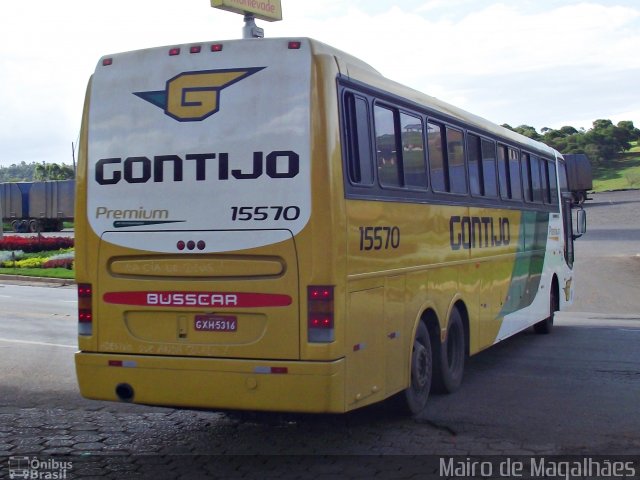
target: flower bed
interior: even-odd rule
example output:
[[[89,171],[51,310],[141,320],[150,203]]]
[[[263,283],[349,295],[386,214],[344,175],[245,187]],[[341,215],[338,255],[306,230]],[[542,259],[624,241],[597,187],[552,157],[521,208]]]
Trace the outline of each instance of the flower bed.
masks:
[[[20,270],[33,269],[60,269],[73,270],[74,254],[73,246],[74,242],[73,238],[67,237],[28,237],[6,236],[0,243],[0,269],[11,269],[13,273],[19,274]],[[47,273],[42,276],[49,276]]]
[[[74,239],[71,237],[49,237],[35,236],[31,237],[9,236],[5,236],[0,242],[0,251],[11,251],[20,250],[26,252],[36,252],[56,250],[70,248],[74,246]]]

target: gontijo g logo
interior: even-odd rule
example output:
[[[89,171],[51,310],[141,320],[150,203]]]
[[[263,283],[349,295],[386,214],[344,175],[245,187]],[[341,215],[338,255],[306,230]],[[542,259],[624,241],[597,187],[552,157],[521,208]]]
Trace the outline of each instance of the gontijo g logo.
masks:
[[[265,68],[266,67],[252,67],[254,68],[211,70],[187,72],[181,73],[167,81],[165,90],[157,91],[134,92],[135,95],[164,110],[165,114],[180,122],[195,121],[201,121],[216,113],[220,107],[220,91],[225,88],[246,78]]]

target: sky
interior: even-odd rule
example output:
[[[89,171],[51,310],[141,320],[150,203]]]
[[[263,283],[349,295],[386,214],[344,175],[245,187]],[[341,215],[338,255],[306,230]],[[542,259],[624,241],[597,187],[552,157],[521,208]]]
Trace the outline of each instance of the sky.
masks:
[[[630,120],[640,128],[640,2],[636,0],[517,0],[282,0],[283,22],[257,22],[267,37],[312,37],[359,57],[390,78],[499,124],[557,128],[567,125],[589,129],[595,119]],[[101,55],[149,47],[240,38],[243,24],[241,15],[211,8],[209,0],[26,0],[4,2],[0,22],[0,167],[30,161],[72,164],[72,144],[78,141],[86,84]]]

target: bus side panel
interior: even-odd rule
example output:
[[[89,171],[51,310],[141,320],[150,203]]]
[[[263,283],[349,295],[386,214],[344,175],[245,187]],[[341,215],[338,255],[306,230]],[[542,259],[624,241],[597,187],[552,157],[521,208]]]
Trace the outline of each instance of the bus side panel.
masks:
[[[470,295],[474,300],[474,306],[468,305],[470,317],[470,354],[475,353],[493,344],[503,321],[502,309],[509,296],[509,288],[514,280],[513,275],[520,238],[520,212],[513,210],[499,210],[492,208],[481,208],[471,207],[469,213],[471,220],[471,243],[472,261],[471,268],[478,280],[478,287],[474,291],[476,295]]]
[[[384,287],[375,287],[349,293],[349,304],[348,317],[346,321],[346,400],[348,408],[356,408],[372,402],[376,398],[367,398],[373,395],[378,396],[384,392],[385,370],[385,361],[383,337],[384,327]]]
[[[542,279],[543,269],[547,252],[547,243],[546,239],[549,223],[549,212],[523,211],[521,215],[519,226],[519,233],[518,250],[513,267],[509,288],[505,302],[500,312],[500,316],[504,317],[495,341],[500,341],[542,320],[548,315],[549,307],[549,299],[548,290]]]
[[[444,329],[451,302],[461,290],[461,268],[466,268],[470,251],[461,247],[454,249],[450,246],[451,230],[451,217],[464,217],[468,215],[468,208],[406,203],[396,203],[355,200],[347,200],[348,236],[349,309],[346,321],[348,333],[345,348],[347,355],[347,386],[351,379],[367,379],[346,394],[347,402],[370,395],[367,403],[377,397],[370,390],[384,388],[386,397],[408,386],[411,351],[416,323],[427,306],[434,309]],[[382,346],[380,358],[367,360],[365,350],[360,350],[358,346],[372,341]],[[383,377],[384,385],[378,385],[375,369],[384,369]]]
[[[408,371],[407,344],[408,336],[402,333],[411,330],[412,326],[407,326],[405,308],[408,299],[405,275],[389,276],[385,279],[384,334],[384,355],[386,359],[386,366],[385,391],[390,394],[399,391],[407,384],[409,379]]]

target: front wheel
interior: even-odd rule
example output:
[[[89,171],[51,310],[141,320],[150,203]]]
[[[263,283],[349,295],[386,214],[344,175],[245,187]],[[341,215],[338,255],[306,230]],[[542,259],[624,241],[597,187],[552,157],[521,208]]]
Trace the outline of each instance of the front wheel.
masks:
[[[434,381],[435,391],[442,393],[452,393],[458,389],[462,382],[466,354],[465,341],[465,333],[462,318],[457,308],[453,308],[450,317],[445,341],[439,344],[434,356]]]
[[[401,408],[411,415],[417,415],[425,408],[431,387],[432,379],[432,355],[431,342],[428,331],[424,323],[420,322],[417,329],[413,345],[411,361],[411,379],[409,387],[398,395],[398,399],[401,403]]]
[[[553,327],[554,319],[555,312],[559,310],[559,296],[557,286],[555,280],[551,290],[550,303],[550,307],[549,316],[545,319],[533,325],[535,333],[540,334],[547,334],[551,333]]]

